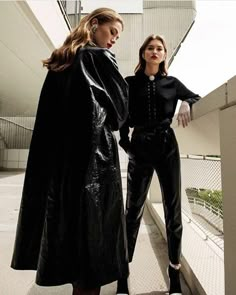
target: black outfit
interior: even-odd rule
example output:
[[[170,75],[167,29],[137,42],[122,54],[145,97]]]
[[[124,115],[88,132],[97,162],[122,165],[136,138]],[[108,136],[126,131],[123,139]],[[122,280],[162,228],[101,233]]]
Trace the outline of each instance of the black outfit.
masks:
[[[128,85],[119,73],[114,56],[109,50],[88,46],[78,51],[72,65],[62,72],[49,71],[42,87],[30,149],[25,178],[18,222],[14,252],[11,266],[15,269],[26,269],[37,270],[36,283],[43,286],[49,286],[73,283],[83,288],[94,288],[111,282],[128,275],[128,263],[127,246],[121,180],[117,144],[112,131],[118,130],[127,118],[128,112]]]
[[[127,224],[127,230],[129,261],[132,261],[134,250],[146,199],[154,170],[155,170],[158,176],[162,191],[167,235],[169,259],[174,264],[178,264],[180,259],[182,231],[181,208],[181,188],[180,159],[178,145],[175,137],[174,132],[170,126],[174,114],[178,99],[186,101],[191,105],[199,99],[199,96],[187,89],[179,80],[174,77],[162,75],[158,72],[152,82],[142,71],[138,71],[135,76],[130,76],[126,78],[129,85],[129,117],[127,121],[120,130],[120,144],[129,155],[127,183],[127,214],[126,218]],[[134,127],[131,142],[129,139],[129,128]]]

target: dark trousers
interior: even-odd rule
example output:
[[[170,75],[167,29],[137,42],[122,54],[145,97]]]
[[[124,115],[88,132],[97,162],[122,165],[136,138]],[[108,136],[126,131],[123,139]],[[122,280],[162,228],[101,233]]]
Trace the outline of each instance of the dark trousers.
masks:
[[[129,158],[127,182],[127,201],[126,205],[127,213],[126,218],[129,255],[129,261],[132,261],[134,251],[145,202],[152,178],[154,170],[157,174],[161,187],[164,210],[167,236],[169,260],[174,264],[178,264],[180,259],[182,230],[181,207],[181,187],[180,164],[180,159],[178,145],[173,130],[169,127],[166,129],[157,129],[147,130],[143,128],[136,128],[133,133],[131,143],[131,149],[129,153]]]

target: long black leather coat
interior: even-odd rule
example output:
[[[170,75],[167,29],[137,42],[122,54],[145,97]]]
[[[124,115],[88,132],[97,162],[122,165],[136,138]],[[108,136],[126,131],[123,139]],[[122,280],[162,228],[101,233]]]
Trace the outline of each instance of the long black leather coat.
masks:
[[[49,71],[46,78],[41,92],[27,166],[18,223],[13,257],[11,266],[16,269],[29,269],[37,270],[36,284],[47,286],[76,282],[83,287],[94,287],[106,284],[123,276],[127,276],[127,255],[121,182],[117,143],[111,130],[117,130],[127,118],[127,85],[118,71],[114,56],[109,50],[93,47],[86,47],[78,51],[72,66],[61,72]]]

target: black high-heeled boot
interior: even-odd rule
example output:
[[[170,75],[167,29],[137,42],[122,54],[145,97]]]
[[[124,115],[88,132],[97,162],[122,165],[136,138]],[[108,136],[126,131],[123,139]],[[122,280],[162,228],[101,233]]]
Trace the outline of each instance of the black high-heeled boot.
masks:
[[[180,280],[180,269],[176,269],[170,265],[169,265],[168,269],[168,273],[170,281],[170,285],[169,292],[170,295],[182,295],[182,292]]]
[[[116,294],[119,295],[117,294],[122,295],[127,295],[131,294],[129,292],[128,283],[128,279],[126,278],[122,279],[124,278],[120,279],[119,279],[117,283],[117,289]]]

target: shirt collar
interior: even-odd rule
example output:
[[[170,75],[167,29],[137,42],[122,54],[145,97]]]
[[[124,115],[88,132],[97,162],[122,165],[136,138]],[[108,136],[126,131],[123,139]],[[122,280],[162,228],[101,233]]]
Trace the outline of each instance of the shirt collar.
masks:
[[[143,70],[139,70],[135,75],[139,78],[145,81],[152,81],[148,78],[151,76],[146,75]],[[154,75],[152,76],[154,76],[154,80],[153,81],[162,78],[160,77],[164,77],[159,71]]]

